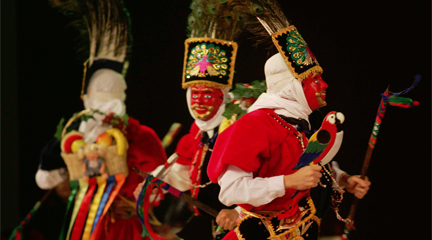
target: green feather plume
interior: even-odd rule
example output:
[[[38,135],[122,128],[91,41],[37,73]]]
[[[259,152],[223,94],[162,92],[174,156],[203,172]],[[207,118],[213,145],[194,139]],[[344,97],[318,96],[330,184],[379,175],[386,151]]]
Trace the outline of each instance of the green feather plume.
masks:
[[[244,14],[241,12],[236,12],[229,4],[231,0],[193,0],[190,6],[191,12],[188,18],[187,36],[190,38],[195,37],[206,37],[222,39],[231,41],[235,41],[240,36],[244,29],[243,25],[245,18]]]

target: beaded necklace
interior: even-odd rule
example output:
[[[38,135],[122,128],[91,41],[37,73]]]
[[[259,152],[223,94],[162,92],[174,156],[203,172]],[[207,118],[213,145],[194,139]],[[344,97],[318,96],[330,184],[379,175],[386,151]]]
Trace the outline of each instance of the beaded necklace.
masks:
[[[349,223],[352,221],[348,218],[342,218],[339,213],[339,206],[341,203],[343,199],[343,195],[345,191],[342,189],[334,178],[332,173],[329,172],[326,167],[318,163],[324,170],[326,174],[322,174],[327,178],[328,175],[331,179],[333,183],[332,190],[333,190],[331,205],[332,208],[335,213],[338,220],[343,222],[345,223]],[[325,186],[324,186],[322,187],[327,187]]]
[[[278,119],[278,118],[271,114],[267,112],[267,114],[277,121],[281,126],[289,130],[293,130],[286,125],[292,125],[290,124],[281,118]],[[305,146],[304,143],[303,136],[299,131],[297,135],[296,133],[296,137],[301,145],[303,151],[305,150]]]

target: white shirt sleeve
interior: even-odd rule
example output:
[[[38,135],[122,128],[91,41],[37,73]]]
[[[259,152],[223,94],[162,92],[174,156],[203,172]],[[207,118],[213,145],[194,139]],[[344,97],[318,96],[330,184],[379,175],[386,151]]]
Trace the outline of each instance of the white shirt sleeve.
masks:
[[[160,179],[166,182],[175,188],[181,191],[185,191],[189,190],[189,170],[190,166],[188,165],[184,165],[176,163],[173,163],[171,167],[167,170],[161,175]],[[152,171],[152,175],[158,173],[163,166],[164,165],[159,165],[156,169]]]
[[[341,169],[340,168],[337,162],[336,161],[332,161],[332,167],[335,175],[335,179],[338,184],[340,184],[339,181],[342,174],[345,173],[346,175],[346,172]]]
[[[278,197],[282,197],[285,193],[284,182],[283,175],[267,178],[258,178],[260,177],[253,178],[253,173],[244,171],[237,167],[232,165],[229,165],[226,171],[219,176],[218,182],[221,187],[219,195],[219,200],[228,207],[234,204],[249,204],[256,207],[266,204]]]

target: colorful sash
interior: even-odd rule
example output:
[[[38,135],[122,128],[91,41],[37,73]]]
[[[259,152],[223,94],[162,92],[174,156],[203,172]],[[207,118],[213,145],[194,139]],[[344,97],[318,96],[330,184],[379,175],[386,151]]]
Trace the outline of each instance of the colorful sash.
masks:
[[[71,207],[73,203],[78,190],[79,185],[79,181],[77,180],[72,180],[70,181],[69,181],[71,192],[71,193],[68,199],[68,202],[66,211],[60,235],[59,240],[64,240],[65,238],[65,233],[67,225],[69,219],[68,216],[70,211],[70,207]]]
[[[112,191],[101,215],[99,221],[101,223],[103,218],[120,190],[124,183],[126,179],[125,175],[123,173],[115,175],[115,178],[117,183],[115,187]],[[96,236],[100,235],[101,228],[101,224],[97,224],[96,228],[90,238],[90,240],[98,239],[98,237]]]
[[[82,202],[88,189],[89,185],[87,182],[83,181],[83,179],[79,179],[79,186],[78,195],[75,201],[74,209],[73,210],[70,223],[69,222],[69,227],[68,231],[66,235],[66,240],[68,240],[70,239],[70,235],[72,231],[73,226]]]
[[[86,224],[84,230],[82,240],[88,240],[90,237],[91,232],[98,208],[107,183],[105,179],[103,177],[99,176],[97,178],[96,176],[97,186],[97,191],[90,206],[89,211],[87,218]]]
[[[95,218],[94,222],[92,227],[91,234],[93,233],[99,221],[105,206],[111,193],[115,183],[115,177],[113,176],[109,176],[109,177],[106,182],[107,182],[107,186],[105,191],[100,202]]]
[[[72,231],[71,240],[80,240],[82,235],[83,230],[86,220],[87,215],[94,192],[96,188],[96,178],[92,177],[90,178],[89,179],[89,188],[86,194],[85,195],[80,207],[75,221],[74,226]]]

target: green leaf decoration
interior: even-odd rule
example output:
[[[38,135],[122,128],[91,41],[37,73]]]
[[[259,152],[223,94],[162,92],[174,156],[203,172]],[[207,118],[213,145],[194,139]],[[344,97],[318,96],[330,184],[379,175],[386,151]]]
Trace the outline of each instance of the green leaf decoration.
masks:
[[[235,114],[237,114],[239,118],[248,112],[246,111],[248,110],[244,110],[239,107],[239,105],[231,103],[227,103],[226,106],[224,113],[222,114],[225,118],[230,119]]]
[[[93,116],[93,114],[85,114],[81,116],[80,119],[81,121],[85,121],[85,122],[89,120],[90,119],[95,119]]]
[[[253,98],[257,99],[262,93],[266,91],[266,83],[264,79],[263,81],[257,80],[253,80],[250,84],[238,83],[235,85],[235,89],[230,92],[234,95],[233,99],[226,99],[226,107],[224,113],[222,114],[225,118],[230,119],[235,114],[237,115],[236,120],[240,119],[244,115],[247,113],[247,109],[242,109],[239,104],[243,101],[243,99]],[[236,103],[232,103],[233,100]]]
[[[59,141],[61,141],[63,128],[64,128],[64,123],[65,119],[63,118],[62,117],[59,123],[56,128],[56,133],[55,131],[54,137]]]
[[[253,95],[252,97],[258,98],[262,93],[266,91],[267,88],[266,83],[265,81],[254,80],[251,84],[251,85],[253,88]]]
[[[128,114],[125,113],[122,117],[121,115],[121,117],[123,121],[125,126],[129,125],[128,124],[128,120],[129,118]]]
[[[266,91],[266,82],[264,81],[255,80],[249,85],[250,87],[245,86],[245,84],[241,83],[237,83],[235,88],[232,92],[234,96],[234,99],[237,100],[243,98],[248,98],[252,97],[257,98],[264,92]]]

